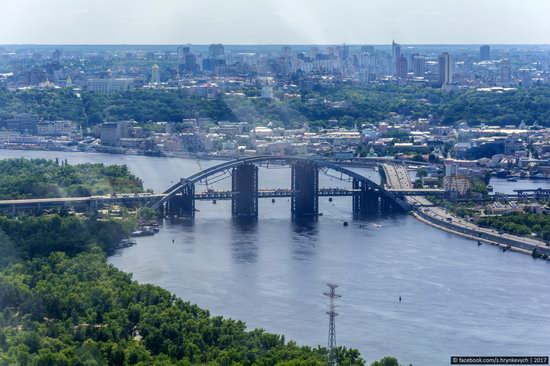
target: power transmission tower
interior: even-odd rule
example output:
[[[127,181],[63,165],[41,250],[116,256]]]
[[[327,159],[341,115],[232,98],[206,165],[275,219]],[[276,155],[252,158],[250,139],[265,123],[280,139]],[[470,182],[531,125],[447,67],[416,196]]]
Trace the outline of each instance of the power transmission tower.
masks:
[[[326,283],[330,291],[322,293],[329,298],[329,311],[326,312],[329,316],[329,321],[328,344],[328,360],[330,366],[336,365],[336,356],[335,352],[336,342],[336,338],[335,319],[338,314],[335,310],[336,308],[336,299],[342,296],[336,293],[335,290],[338,286],[338,285],[330,283]]]

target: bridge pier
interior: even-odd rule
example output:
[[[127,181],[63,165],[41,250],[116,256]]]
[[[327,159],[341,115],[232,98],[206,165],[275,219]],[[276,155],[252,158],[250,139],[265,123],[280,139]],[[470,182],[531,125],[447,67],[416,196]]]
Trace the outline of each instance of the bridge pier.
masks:
[[[182,178],[182,188],[178,194],[174,195],[161,209],[163,217],[165,215],[172,217],[176,216],[179,217],[194,217],[195,213],[195,200],[194,202],[195,187],[193,183],[186,182]]]
[[[258,214],[258,199],[257,195],[258,189],[258,167],[253,164],[243,164],[232,169],[232,190],[233,194],[232,201],[232,216],[238,218],[257,218]]]
[[[381,199],[381,213],[384,214],[391,213],[395,211],[395,204],[392,199],[386,196],[382,196]]]
[[[318,214],[319,169],[315,162],[309,161],[298,161],[291,165],[291,187],[292,191],[291,208],[292,215],[297,217],[308,216],[314,216]]]
[[[365,215],[379,214],[380,210],[380,192],[368,186],[366,182],[354,179],[352,184],[354,191],[360,190],[353,195],[353,213],[355,217]]]

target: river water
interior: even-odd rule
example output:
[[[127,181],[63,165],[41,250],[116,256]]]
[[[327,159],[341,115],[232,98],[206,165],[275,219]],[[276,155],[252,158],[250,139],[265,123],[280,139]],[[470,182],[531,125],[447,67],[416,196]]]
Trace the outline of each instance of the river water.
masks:
[[[426,365],[447,365],[451,355],[548,355],[550,351],[550,263],[512,252],[503,253],[495,247],[483,245],[432,228],[407,215],[376,217],[362,221],[351,220],[351,198],[320,198],[320,210],[324,215],[315,222],[292,222],[288,199],[260,200],[258,221],[254,223],[236,223],[230,217],[230,201],[198,202],[196,219],[190,221],[164,224],[158,235],[138,239],[138,245],[121,251],[108,260],[123,271],[132,272],[138,282],[158,284],[185,299],[208,309],[214,314],[245,321],[249,327],[259,327],[308,345],[326,344],[328,327],[327,302],[322,294],[328,282],[337,282],[340,295],[336,327],[338,344],[358,348],[369,363],[386,355],[395,355],[403,364]],[[110,164],[125,164],[144,181],[145,187],[161,191],[180,178],[212,165],[217,162],[116,155],[46,152],[0,151],[0,157],[40,157],[68,159],[68,163],[99,162]],[[260,173],[260,187],[289,187],[289,169],[262,169]],[[333,178],[323,177],[320,185],[326,187],[344,184]],[[356,169],[376,180],[378,173],[368,170]],[[214,188],[229,187],[226,180],[215,184]],[[516,188],[522,188],[520,181],[514,183]],[[343,221],[350,221],[349,226],[343,227]]]

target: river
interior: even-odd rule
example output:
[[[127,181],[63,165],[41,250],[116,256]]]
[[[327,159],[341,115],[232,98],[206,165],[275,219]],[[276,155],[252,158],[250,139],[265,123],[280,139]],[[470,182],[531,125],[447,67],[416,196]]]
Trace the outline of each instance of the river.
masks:
[[[512,252],[504,253],[493,246],[479,246],[474,242],[427,226],[408,215],[394,215],[359,221],[351,220],[351,198],[320,199],[320,210],[324,215],[315,222],[292,222],[288,199],[260,200],[258,222],[241,225],[230,219],[230,201],[198,202],[195,220],[174,224],[166,222],[155,237],[139,238],[137,246],[122,250],[108,260],[123,271],[132,272],[137,282],[157,284],[188,300],[210,310],[212,314],[243,320],[251,327],[259,327],[308,345],[326,344],[328,329],[327,300],[321,293],[326,290],[325,282],[336,282],[340,295],[336,327],[338,344],[358,348],[369,363],[386,355],[396,356],[403,364],[426,365],[446,365],[451,355],[548,355],[550,350],[550,263]],[[100,162],[107,164],[127,164],[132,172],[143,179],[145,187],[160,191],[175,181],[217,162],[187,160],[118,155],[0,150],[0,157],[27,157],[66,158],[69,163]],[[260,187],[289,187],[289,169],[260,169]],[[321,186],[336,186],[342,182],[323,176]],[[377,173],[369,170],[355,169],[377,180]],[[226,179],[213,187],[227,187]],[[343,227],[343,221],[350,221],[349,226]]]

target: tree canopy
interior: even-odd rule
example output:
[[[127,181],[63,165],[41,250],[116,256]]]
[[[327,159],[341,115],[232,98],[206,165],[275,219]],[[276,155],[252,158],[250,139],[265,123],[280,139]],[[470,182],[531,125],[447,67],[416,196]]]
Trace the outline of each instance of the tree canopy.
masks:
[[[78,95],[69,89],[8,91],[0,89],[0,121],[21,113],[35,113],[45,119],[65,119],[78,121],[88,127],[102,122],[132,119],[140,123],[151,121],[164,121],[179,122],[184,118],[210,117],[214,120],[243,121],[262,123],[269,121],[288,128],[299,127],[306,121],[313,127],[329,127],[328,120],[337,120],[340,126],[350,127],[365,122],[377,122],[388,117],[391,112],[412,118],[431,116],[447,125],[463,122],[475,125],[482,123],[501,125],[519,124],[522,120],[530,125],[536,122],[542,126],[550,127],[550,87],[544,85],[502,92],[484,92],[473,89],[466,89],[449,92],[436,88],[377,84],[361,85],[346,83],[330,87],[319,86],[307,91],[301,91],[302,95],[300,100],[285,101],[270,99],[222,96],[212,99],[189,95],[184,90],[151,90],[139,89],[108,94],[81,91]]]
[[[113,193],[138,193],[143,191],[143,186],[141,180],[130,173],[127,167],[123,165],[83,164],[77,165],[61,164],[56,160],[36,159],[31,160],[21,158],[15,159],[0,160],[0,199],[15,199],[61,197],[103,195]]]

